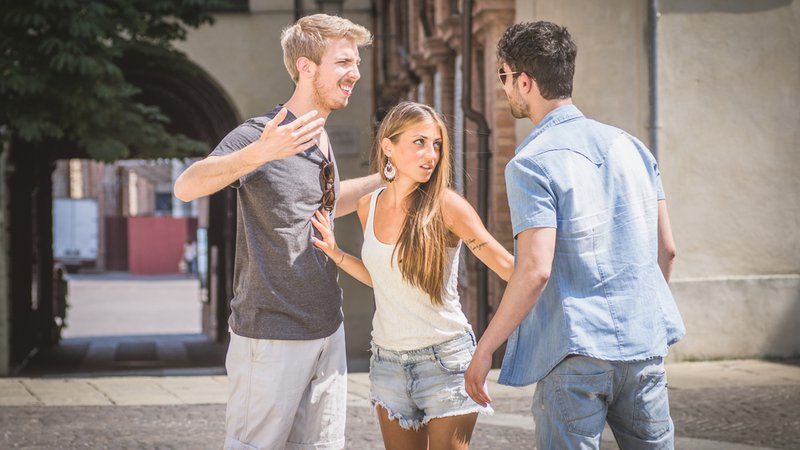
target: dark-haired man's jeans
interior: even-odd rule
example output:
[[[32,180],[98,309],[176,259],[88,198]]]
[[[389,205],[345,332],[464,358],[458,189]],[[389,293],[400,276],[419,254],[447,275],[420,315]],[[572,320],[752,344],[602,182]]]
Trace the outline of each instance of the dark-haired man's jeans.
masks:
[[[538,449],[596,449],[600,447],[600,437],[607,420],[621,449],[674,449],[674,428],[669,413],[666,375],[662,358],[633,362],[606,361],[578,355],[570,355],[559,363],[547,376],[538,382],[533,400],[532,408],[538,445]]]

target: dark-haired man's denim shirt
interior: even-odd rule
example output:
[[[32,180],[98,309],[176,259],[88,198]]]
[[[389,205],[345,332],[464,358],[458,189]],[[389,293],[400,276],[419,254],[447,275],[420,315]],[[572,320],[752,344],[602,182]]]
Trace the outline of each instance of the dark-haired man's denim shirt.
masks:
[[[538,382],[567,355],[574,354],[615,361],[638,361],[666,355],[668,347],[684,336],[685,328],[667,284],[657,263],[658,201],[664,198],[658,166],[648,149],[638,140],[621,130],[587,119],[574,105],[565,105],[549,113],[516,150],[516,156],[506,165],[505,173],[514,237],[526,229],[545,227],[556,229],[556,244],[550,279],[536,305],[509,339],[499,382],[519,386]]]

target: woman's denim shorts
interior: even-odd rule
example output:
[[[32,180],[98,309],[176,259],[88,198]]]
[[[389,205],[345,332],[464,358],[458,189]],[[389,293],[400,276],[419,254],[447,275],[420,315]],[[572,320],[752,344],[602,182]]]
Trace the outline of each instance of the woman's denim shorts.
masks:
[[[369,379],[371,383],[370,397],[373,407],[379,405],[386,409],[391,420],[398,420],[401,427],[407,429],[417,429],[433,419],[475,413],[493,413],[491,407],[482,407],[473,401],[464,390],[464,373],[468,367],[475,349],[475,336],[469,332],[461,336],[437,345],[409,351],[395,351],[382,348],[372,342]]]

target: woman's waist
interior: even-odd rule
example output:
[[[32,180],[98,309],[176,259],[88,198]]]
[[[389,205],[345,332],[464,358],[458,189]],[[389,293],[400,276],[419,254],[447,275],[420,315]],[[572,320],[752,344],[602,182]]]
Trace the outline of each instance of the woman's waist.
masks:
[[[373,338],[371,344],[371,350],[373,355],[386,359],[406,362],[411,362],[428,359],[432,356],[445,352],[451,349],[467,345],[476,346],[476,339],[471,329],[467,324],[467,327],[426,340],[418,336],[411,336],[404,338],[397,338],[386,341],[381,339],[373,333]]]
[[[463,313],[457,314],[441,315],[424,318],[417,316],[398,314],[380,314],[376,312],[373,322],[372,339],[379,345],[387,349],[402,351],[427,347],[447,341],[463,334],[472,329]]]
[[[411,283],[404,277],[396,263],[390,267],[388,263],[384,264],[377,263],[368,256],[364,255],[364,264],[371,276],[376,302],[382,302],[387,304],[400,303],[413,308],[431,308],[438,309],[442,307],[460,309],[458,289],[458,281],[455,273],[446,273],[442,294],[443,305],[438,306],[433,305],[429,294]]]
[[[408,289],[397,288],[388,290],[385,286],[375,285],[374,290],[374,296],[376,309],[374,318],[380,322],[388,324],[398,323],[405,328],[423,328],[435,325],[453,322],[462,323],[468,322],[462,310],[458,293],[447,290],[443,292],[440,304],[434,304],[430,296],[419,289],[412,287]]]

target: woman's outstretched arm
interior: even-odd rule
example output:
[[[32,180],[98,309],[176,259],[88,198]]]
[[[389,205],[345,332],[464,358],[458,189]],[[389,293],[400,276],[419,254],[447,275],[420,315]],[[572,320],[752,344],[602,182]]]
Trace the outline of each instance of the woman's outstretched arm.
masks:
[[[461,239],[473,254],[504,280],[509,281],[514,267],[514,258],[488,231],[471,205],[463,197],[449,189],[443,197],[442,210],[446,224],[449,230]]]

